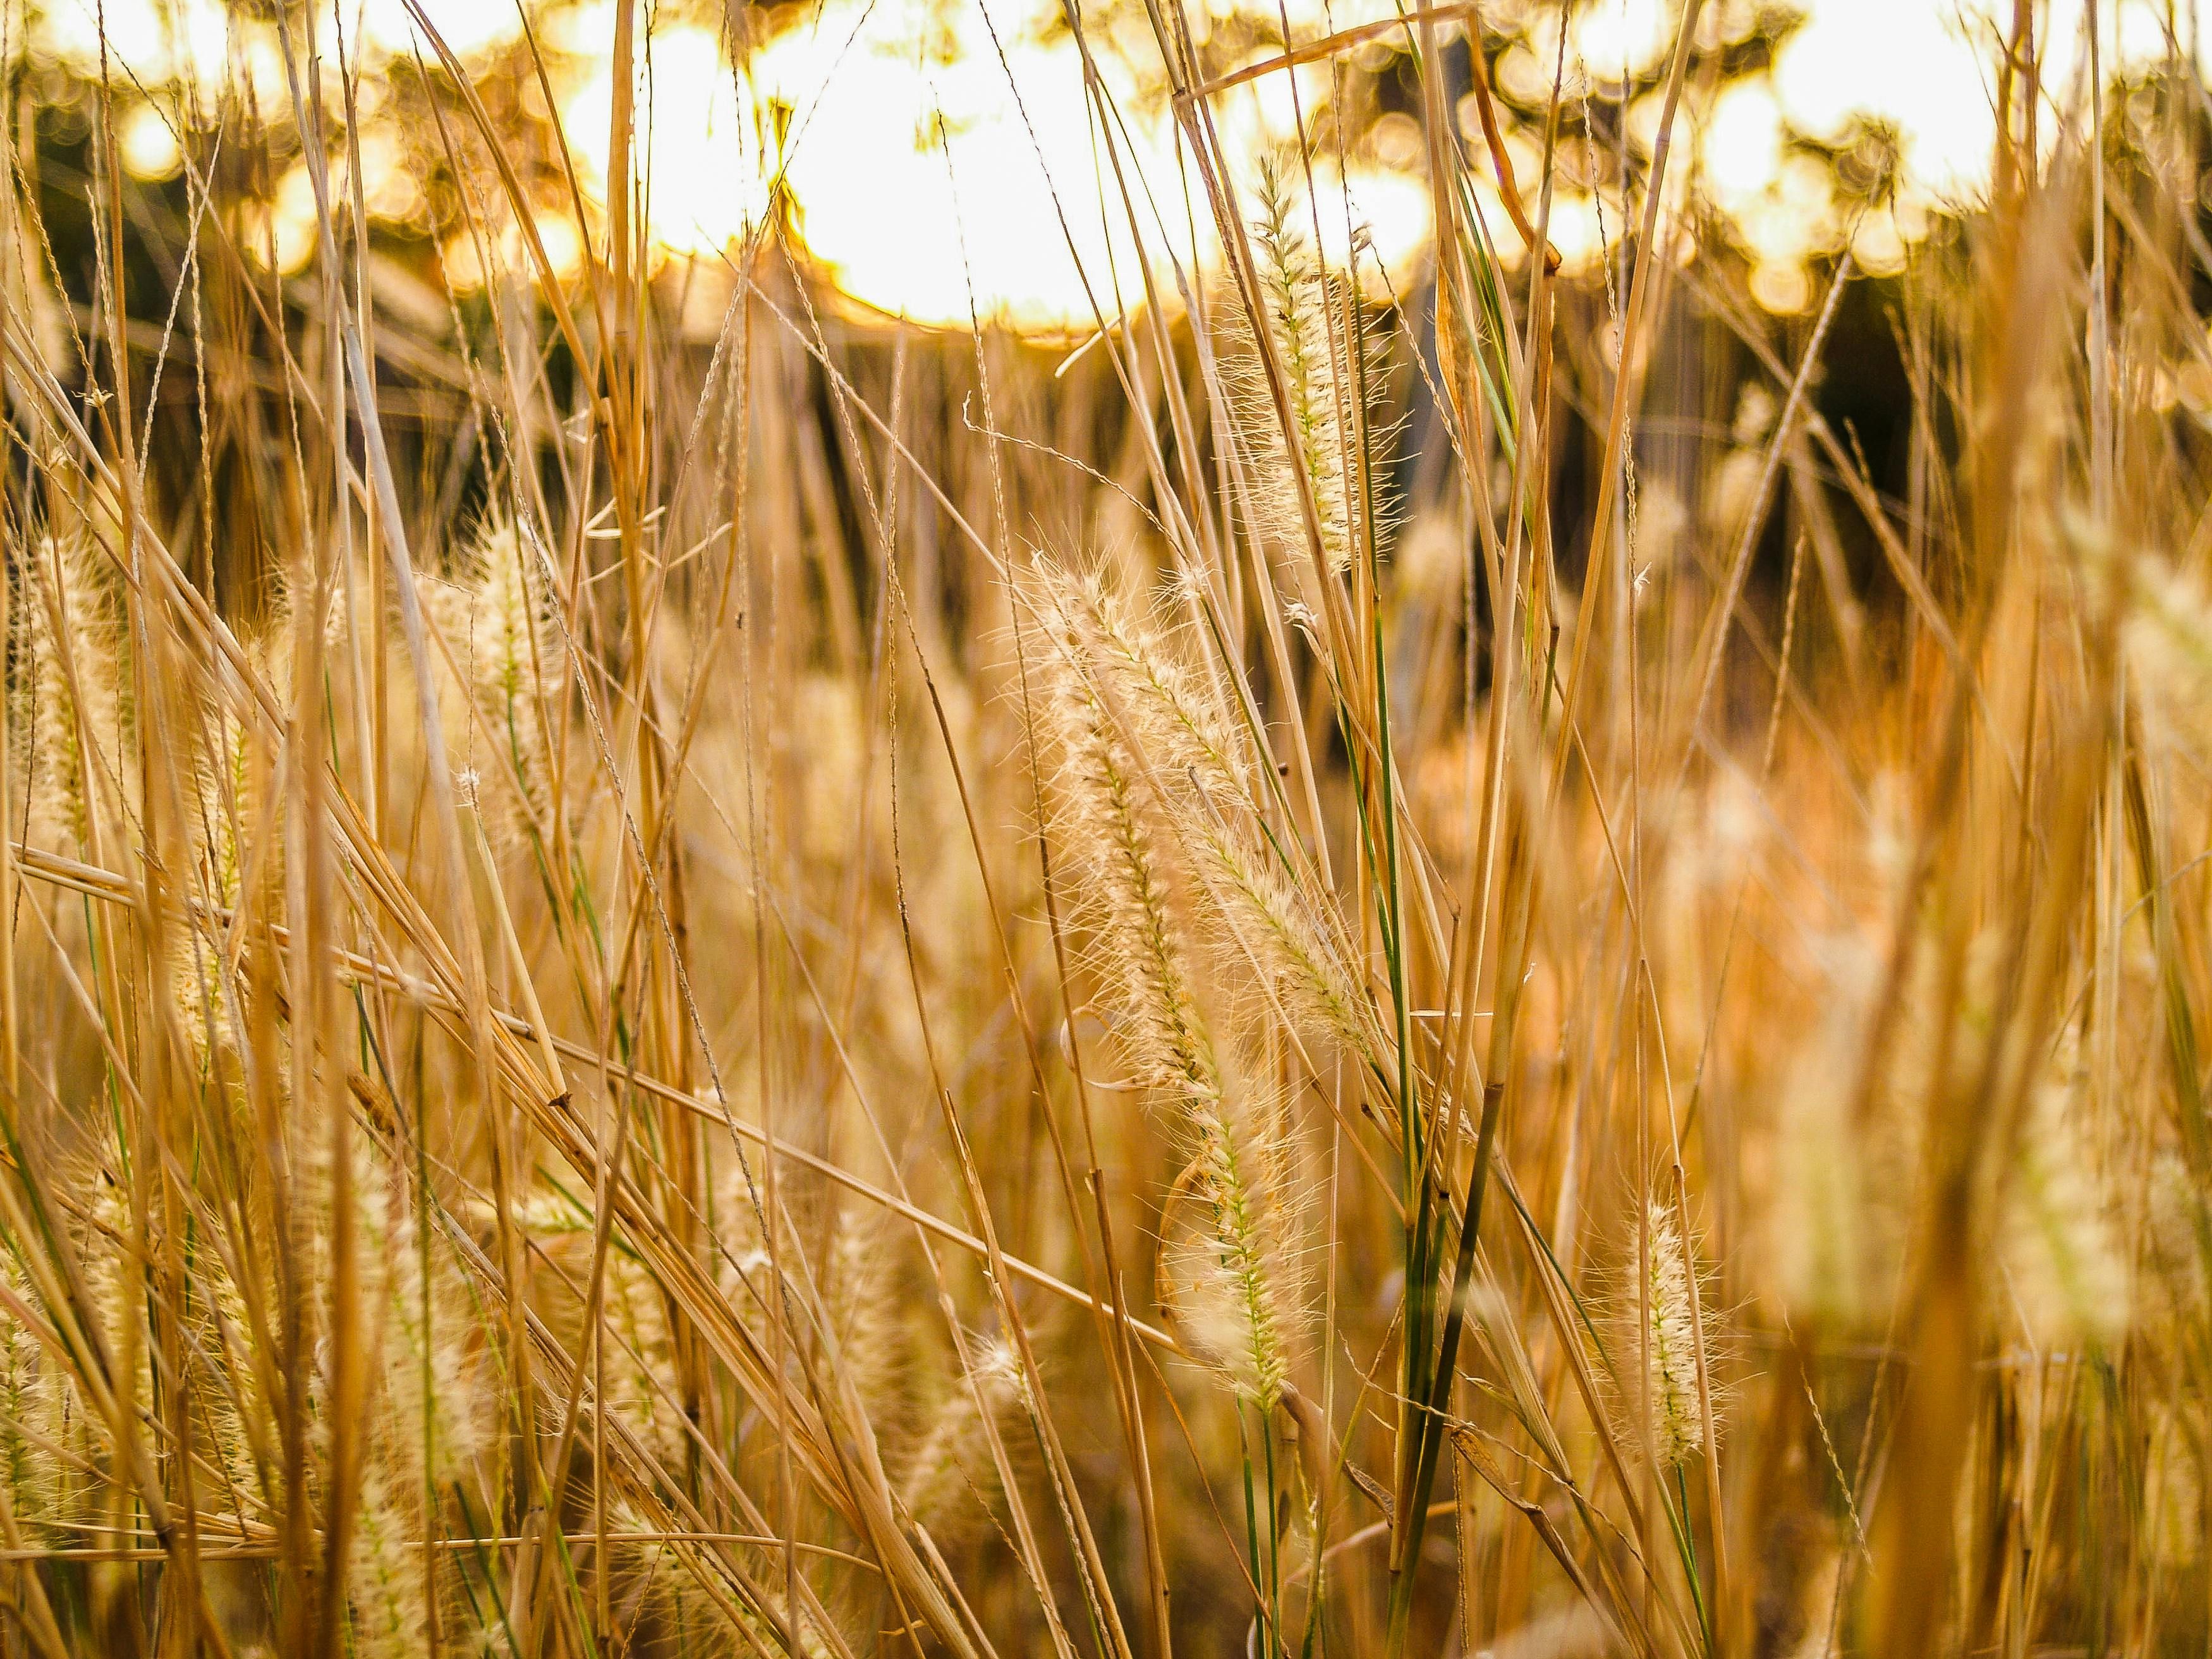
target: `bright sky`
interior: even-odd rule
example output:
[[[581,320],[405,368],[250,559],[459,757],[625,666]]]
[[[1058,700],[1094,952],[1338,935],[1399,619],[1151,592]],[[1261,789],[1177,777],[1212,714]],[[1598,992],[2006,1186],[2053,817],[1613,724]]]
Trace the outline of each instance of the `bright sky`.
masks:
[[[808,246],[856,300],[922,322],[962,324],[975,312],[1031,328],[1084,330],[1142,296],[1142,276],[1127,223],[1133,210],[1157,284],[1172,298],[1178,275],[1213,262],[1198,182],[1181,163],[1163,101],[1139,83],[1152,52],[1138,7],[1121,8],[1125,35],[1101,22],[1092,60],[1116,112],[1109,146],[1085,94],[1084,64],[1051,0],[823,0],[777,13],[793,21],[736,71],[710,32],[678,23],[655,34],[639,106],[651,116],[648,166],[655,238],[672,254],[713,254],[759,220],[779,167]],[[1990,90],[1999,0],[1796,0],[1806,21],[1783,45],[1771,70],[1685,110],[1699,185],[1756,258],[1753,294],[1777,310],[1796,309],[1810,295],[1804,264],[1850,233],[1823,167],[1791,146],[1792,137],[1834,143],[1869,119],[1895,132],[1905,169],[1899,209],[1858,222],[1854,252],[1876,270],[1899,263],[1937,203],[1972,198],[1984,184],[1993,133]],[[226,26],[220,0],[106,0],[112,58],[149,85],[191,73],[212,81],[234,52],[264,99],[286,100],[281,55],[266,25]],[[1316,222],[1340,254],[1347,222],[1364,224],[1394,282],[1408,278],[1428,232],[1418,134],[1382,132],[1346,184],[1332,165],[1317,168]],[[612,88],[601,53],[612,35],[612,0],[582,0],[544,9],[541,38],[560,51],[559,109],[589,184],[604,178]],[[1583,0],[1564,46],[1569,96],[1613,97],[1623,68],[1650,72],[1670,51],[1680,0]],[[1215,118],[1232,153],[1254,158],[1281,143],[1328,87],[1323,67],[1257,79],[1215,100]],[[2085,52],[2083,0],[2040,0],[2051,132],[2076,102]],[[2142,66],[2196,45],[2165,40],[2160,0],[2104,0],[2102,58],[2108,70]],[[1548,87],[1560,57],[1557,9],[1494,0],[1492,23],[1521,20],[1520,40],[1498,65],[1503,82]],[[512,40],[520,25],[501,0],[421,0],[451,47],[465,55]],[[1586,261],[1620,228],[1622,207],[1562,187],[1552,235],[1571,261]],[[91,0],[42,0],[34,49],[95,66],[100,51]],[[344,0],[349,50],[409,51],[408,0]],[[1389,0],[1297,0],[1288,9],[1298,40],[1394,13]],[[312,198],[302,178],[280,187],[272,222],[281,262],[307,256]],[[146,177],[174,168],[174,141],[157,118],[126,121],[125,157]],[[1756,18],[1751,0],[1710,0],[1705,29],[1717,35],[1747,33]],[[366,183],[403,217],[413,183],[369,157]],[[1277,16],[1275,0],[1209,0],[1193,8],[1201,31],[1240,4]],[[0,0],[7,49],[20,46],[21,0]],[[1632,133],[1649,134],[1659,100],[1649,95],[1629,116]],[[1505,252],[1518,251],[1495,202],[1486,204]],[[1532,187],[1534,148],[1516,140]]]

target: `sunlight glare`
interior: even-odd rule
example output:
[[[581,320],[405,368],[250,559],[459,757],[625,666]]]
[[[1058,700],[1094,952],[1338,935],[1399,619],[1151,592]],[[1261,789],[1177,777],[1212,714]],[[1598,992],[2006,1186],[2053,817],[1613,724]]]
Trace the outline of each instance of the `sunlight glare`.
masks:
[[[640,72],[635,131],[650,134],[645,161],[653,233],[664,252],[688,255],[715,252],[758,223],[767,207],[768,186],[752,110],[723,59],[719,41],[711,32],[688,25],[672,27],[655,37],[650,76]],[[603,198],[607,178],[614,87],[611,66],[604,63],[562,108],[562,126],[584,183]]]
[[[112,76],[150,86],[190,77],[206,86],[219,82],[224,70],[229,21],[221,0],[106,0],[104,8],[107,64]],[[82,75],[97,76],[102,62],[101,7],[93,0],[56,0],[41,12],[31,43],[33,55],[62,62]]]
[[[927,325],[963,326],[976,315],[1026,330],[1082,333],[1145,299],[1146,266],[1164,304],[1220,265],[1203,189],[1181,145],[1139,11],[1101,11],[1090,38],[1111,123],[1103,130],[1057,0],[826,0],[777,10],[770,35],[736,66],[714,29],[665,14],[639,52],[637,99],[653,240],[662,257],[714,259],[745,240],[781,201],[795,233],[845,294],[867,307]],[[2013,14],[2010,0],[1801,0],[1768,68],[1684,100],[1680,117],[1699,191],[1755,265],[1754,295],[1772,310],[1791,310],[1802,285],[1782,274],[1851,243],[1868,270],[1898,270],[1942,210],[1973,204],[1987,189],[1996,133],[1994,64]],[[232,61],[242,64],[265,109],[290,101],[275,28],[213,0],[104,0],[109,73],[147,88],[220,85]],[[1600,104],[1634,76],[1628,135],[1650,154],[1681,0],[1593,0],[1568,14],[1565,95]],[[577,0],[535,10],[561,119],[586,191],[604,199],[611,106],[612,0]],[[1394,281],[1407,279],[1429,237],[1425,137],[1413,115],[1385,112],[1352,166],[1351,197]],[[1239,191],[1250,191],[1261,155],[1285,154],[1332,91],[1326,64],[1266,73],[1216,95],[1211,107]],[[1387,0],[1206,0],[1192,16],[1215,41],[1239,17],[1261,29],[1245,64],[1273,58],[1284,18],[1298,42],[1396,15]],[[2081,115],[2087,0],[2051,0],[2036,9],[2044,70],[2038,135],[2046,151]],[[1561,40],[1558,7],[1500,3],[1494,24],[1517,31],[1494,65],[1498,84],[1522,104],[1547,100]],[[2102,63],[2110,75],[2141,75],[2197,41],[2168,40],[2163,0],[2102,0]],[[1895,194],[1865,214],[1835,200],[1817,149],[1851,145],[1869,131],[1895,143]],[[34,9],[29,52],[88,76],[100,72],[101,40],[95,0],[52,0]],[[428,204],[404,143],[363,128],[364,190],[374,217],[418,223]],[[421,0],[449,47],[470,58],[515,45],[522,25],[513,0]],[[149,184],[176,176],[180,162],[170,124],[137,102],[118,116],[125,166]],[[408,0],[337,0],[347,37],[366,40],[369,58],[414,51],[417,32]],[[1572,268],[1596,257],[1599,217],[1586,180],[1561,183],[1551,234]],[[312,254],[312,205],[295,168],[264,212],[282,268]],[[1342,258],[1345,190],[1319,155],[1313,171],[1332,258]],[[1534,199],[1538,144],[1506,112],[1506,140],[1523,193]],[[1504,259],[1522,254],[1482,166],[1474,186]],[[1758,6],[1717,11],[1708,30],[1747,38]],[[449,270],[474,267],[463,237],[448,243]],[[563,226],[563,264],[581,258],[574,226]],[[317,33],[325,53],[336,41],[326,9]],[[1482,142],[1465,109],[1463,137]]]

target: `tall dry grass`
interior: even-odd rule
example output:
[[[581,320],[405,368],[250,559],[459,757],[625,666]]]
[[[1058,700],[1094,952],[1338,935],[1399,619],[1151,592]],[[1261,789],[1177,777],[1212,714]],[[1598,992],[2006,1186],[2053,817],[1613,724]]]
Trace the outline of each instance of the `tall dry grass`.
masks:
[[[778,218],[708,275],[729,297],[711,340],[686,341],[687,276],[654,270],[632,103],[616,99],[607,203],[537,167],[425,15],[415,88],[489,279],[481,296],[422,288],[368,241],[350,63],[326,13],[283,10],[286,106],[184,109],[185,224],[153,223],[116,160],[114,77],[86,105],[88,287],[64,268],[34,118],[0,140],[8,681],[0,837],[0,1649],[70,1654],[2185,1654],[2212,1640],[2207,1524],[2212,1164],[2199,1029],[2212,1008],[2212,610],[2204,478],[2201,88],[2179,67],[2133,89],[2045,83],[2034,8],[2014,15],[1991,197],[1877,292],[1909,386],[1895,489],[1820,396],[1840,313],[1865,301],[1845,257],[1796,325],[1754,313],[1670,137],[1711,80],[1689,3],[1615,261],[1574,282],[1545,256],[1550,185],[1480,216],[1498,130],[1479,58],[1470,137],[1453,117],[1451,8],[1389,35],[1419,90],[1438,239],[1423,295],[1395,295],[1357,235],[1318,222],[1303,156],[1225,154],[1182,0],[1141,12],[1223,266],[1202,278],[1114,166],[1114,113],[1094,81],[1105,202],[1152,256],[1072,364],[994,331],[934,337],[840,309]],[[319,253],[289,284],[251,245],[270,143],[296,144],[316,184]],[[1547,179],[1595,129],[1562,84],[1547,112]],[[564,284],[538,227],[565,213],[590,254]],[[641,64],[643,17],[618,6],[616,87]]]

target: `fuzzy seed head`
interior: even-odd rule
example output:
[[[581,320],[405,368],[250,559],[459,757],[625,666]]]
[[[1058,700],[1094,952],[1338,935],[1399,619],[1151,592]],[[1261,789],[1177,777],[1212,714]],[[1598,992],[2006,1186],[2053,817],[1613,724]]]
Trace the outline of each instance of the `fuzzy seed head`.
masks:
[[[27,732],[28,812],[32,839],[85,853],[92,851],[95,792],[125,781],[123,751],[124,721],[118,657],[125,641],[108,597],[96,575],[91,553],[79,544],[47,539],[31,559],[17,607],[22,616],[30,672],[22,678],[17,728]]]
[[[1704,1449],[1705,1432],[1698,1385],[1700,1369],[1690,1276],[1682,1237],[1671,1208],[1654,1200],[1648,1207],[1643,1341],[1645,1397],[1656,1454],[1663,1465],[1676,1468]]]
[[[497,844],[521,841],[553,806],[550,723],[558,714],[564,665],[561,635],[531,550],[511,522],[487,526],[465,559],[455,583],[425,585],[424,599],[465,679],[464,693],[481,714],[481,726],[465,713],[455,713],[448,746],[464,770],[476,774],[487,831]],[[494,753],[483,748],[483,726],[492,733]]]

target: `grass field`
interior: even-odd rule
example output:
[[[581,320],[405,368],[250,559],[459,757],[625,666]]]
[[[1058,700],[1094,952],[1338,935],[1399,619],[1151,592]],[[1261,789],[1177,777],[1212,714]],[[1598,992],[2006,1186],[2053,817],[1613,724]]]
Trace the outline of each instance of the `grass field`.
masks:
[[[1858,228],[1904,209],[1908,154],[1876,123],[1816,151],[1833,205],[1786,270],[1713,204],[1715,100],[1765,72],[1792,19],[1720,0],[1658,9],[1661,49],[1608,85],[1534,1],[1299,19],[1164,0],[1066,9],[884,7],[1066,78],[1007,92],[1007,135],[1078,118],[1095,167],[1013,232],[945,223],[971,316],[915,323],[809,246],[833,221],[796,183],[810,112],[766,104],[743,233],[679,258],[653,216],[684,149],[652,123],[678,21],[737,68],[807,9],[540,12],[487,56],[445,38],[466,9],[414,1],[380,56],[347,11],[242,3],[202,71],[148,85],[117,58],[24,53],[37,9],[0,0],[1,633],[0,1654],[1064,1656],[2168,1656],[2212,1652],[2212,770],[2211,107],[2186,18],[2111,74],[2112,17],[2020,1],[1984,17],[1986,176],[1878,248]],[[1053,331],[1019,326],[990,264],[1046,253],[1085,279]],[[1385,248],[1345,183],[1388,150],[1429,232]],[[944,118],[881,166],[978,165]],[[592,131],[558,119],[576,53],[605,70]],[[1287,125],[1255,129],[1231,106],[1297,69]]]

